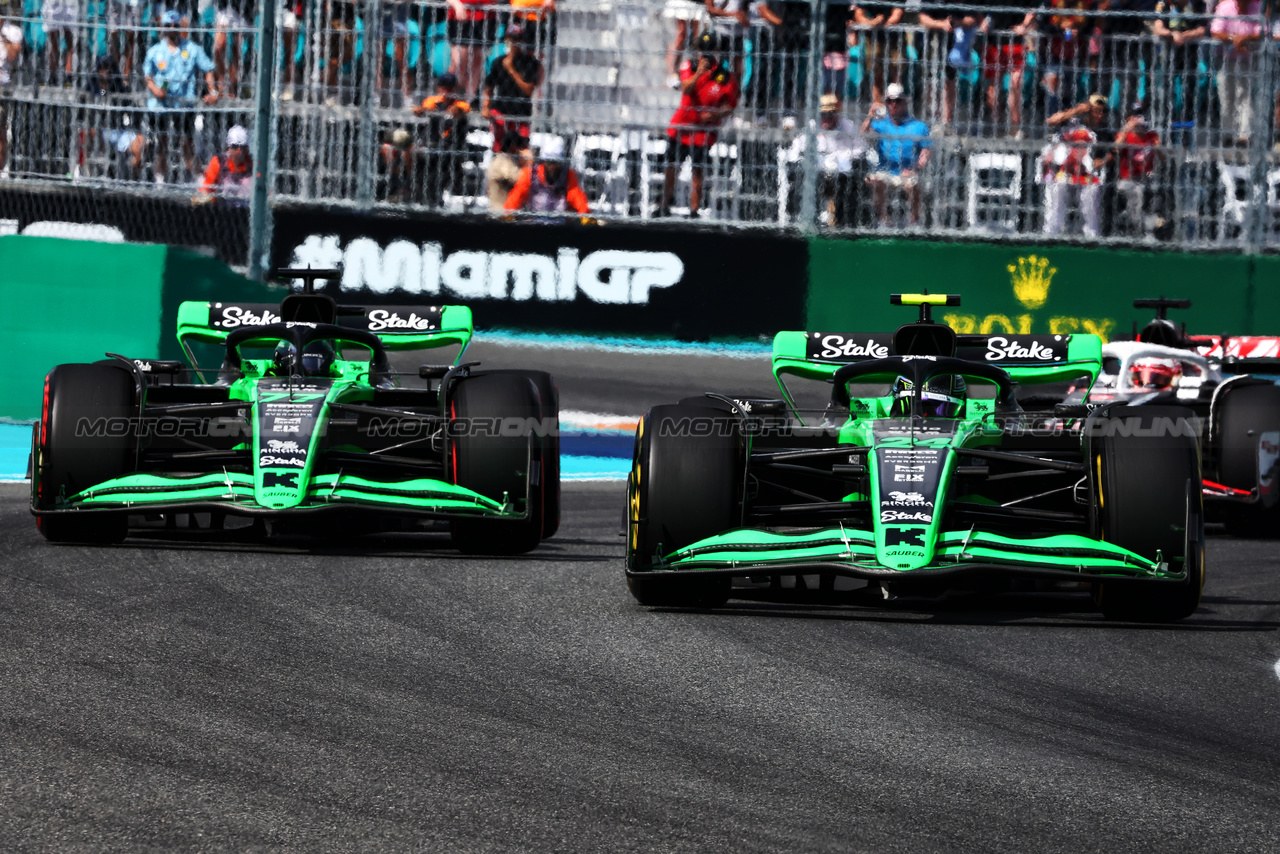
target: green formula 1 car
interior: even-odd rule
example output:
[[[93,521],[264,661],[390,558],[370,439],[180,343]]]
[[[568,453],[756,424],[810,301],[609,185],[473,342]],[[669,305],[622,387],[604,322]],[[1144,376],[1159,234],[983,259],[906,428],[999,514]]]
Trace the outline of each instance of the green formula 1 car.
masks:
[[[639,422],[628,486],[627,578],[631,592],[642,604],[709,607],[723,603],[735,589],[795,576],[830,590],[839,576],[863,580],[867,601],[969,590],[1088,588],[1104,615],[1125,619],[1181,619],[1198,607],[1204,577],[1199,425],[1191,411],[1177,407],[1059,404],[1034,412],[1035,391],[1070,381],[1087,388],[1101,368],[1101,341],[1095,336],[961,336],[930,318],[930,305],[959,305],[955,295],[894,295],[895,304],[920,306],[920,318],[890,334],[780,332],[773,343],[773,372],[784,397],[768,400],[712,394],[650,409]],[[785,377],[831,382],[830,404],[810,414],[798,406]]]
[[[281,271],[281,276],[306,278],[304,292],[288,295],[280,305],[184,302],[179,309],[178,337],[193,365],[117,356],[97,363],[58,365],[46,378],[42,415],[32,440],[32,509],[43,536],[55,542],[113,542],[123,540],[132,525],[197,521],[217,528],[234,516],[260,517],[280,530],[331,535],[425,528],[423,520],[448,520],[455,544],[466,552],[525,552],[556,531],[559,520],[558,397],[553,379],[543,371],[480,371],[460,361],[473,332],[471,311],[462,306],[338,306],[330,297],[312,292],[312,279],[336,275],[336,271]],[[391,367],[388,351],[430,349],[448,345],[460,347],[452,364],[422,366],[408,378]],[[221,354],[220,369],[200,371],[192,348],[204,346]]]

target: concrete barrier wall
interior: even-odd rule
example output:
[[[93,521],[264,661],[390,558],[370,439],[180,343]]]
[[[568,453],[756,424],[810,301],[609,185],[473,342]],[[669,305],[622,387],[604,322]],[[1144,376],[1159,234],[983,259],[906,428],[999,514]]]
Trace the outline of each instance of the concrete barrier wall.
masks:
[[[39,416],[44,375],[57,364],[100,360],[108,351],[139,358],[180,358],[175,335],[178,302],[188,299],[278,300],[284,291],[244,279],[216,260],[184,250],[155,245],[102,243],[26,236],[4,236],[0,240],[0,330],[6,361],[0,373],[0,418],[29,421]]]

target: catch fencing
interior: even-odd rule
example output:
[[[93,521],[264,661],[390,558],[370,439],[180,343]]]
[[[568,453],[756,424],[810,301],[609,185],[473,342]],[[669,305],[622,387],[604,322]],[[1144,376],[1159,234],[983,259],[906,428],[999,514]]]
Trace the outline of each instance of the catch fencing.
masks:
[[[711,225],[845,233],[1129,244],[1258,252],[1280,248],[1280,157],[1276,153],[1276,33],[1265,16],[1220,18],[1193,1],[1158,15],[962,6],[852,7],[818,1],[742,4],[741,16],[713,15],[692,0],[579,0],[519,6],[389,0],[271,4],[267,22],[247,3],[177,5],[177,45],[210,56],[209,78],[199,66],[190,88],[157,94],[148,82],[147,54],[165,36],[164,8],[142,0],[30,0],[3,21],[22,43],[0,75],[8,148],[0,190],[0,217],[63,186],[109,195],[139,218],[164,217],[175,201],[215,211],[189,221],[217,230],[253,229],[248,242],[262,248],[274,207],[299,203],[450,214],[499,213],[527,138],[534,157],[558,136],[597,217],[603,221],[685,219]],[[706,110],[688,117],[688,133],[709,132],[706,148],[677,151],[669,132],[681,98],[681,64],[694,68],[705,53],[736,102],[722,117]],[[248,127],[260,163],[251,186],[201,192],[200,177],[234,125]],[[448,99],[425,103],[446,71],[458,80]],[[506,67],[522,69],[532,95],[512,90]],[[274,44],[273,61],[261,66],[263,33]],[[260,182],[266,204],[249,214]],[[207,234],[173,241],[199,244]]]

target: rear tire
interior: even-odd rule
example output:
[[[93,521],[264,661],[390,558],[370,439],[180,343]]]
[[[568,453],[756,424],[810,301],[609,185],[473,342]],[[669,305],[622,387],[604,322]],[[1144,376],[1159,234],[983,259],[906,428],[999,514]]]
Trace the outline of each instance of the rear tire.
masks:
[[[1261,444],[1265,437],[1270,443],[1280,441],[1280,388],[1267,384],[1234,388],[1228,387],[1215,414],[1219,466],[1218,481],[1227,486],[1249,490],[1259,486],[1260,477],[1269,473],[1259,471]],[[1228,532],[1235,538],[1272,538],[1280,536],[1280,502],[1275,494],[1280,484],[1272,480],[1271,494],[1255,505],[1232,504],[1224,519]],[[1269,496],[1273,502],[1267,507],[1266,500]]]
[[[461,519],[453,521],[452,534],[455,545],[466,554],[518,554],[532,550],[540,543],[543,527],[543,478],[537,485],[529,486],[530,443],[538,440],[526,432],[515,437],[467,431],[451,438],[453,482],[500,502],[505,495],[512,500],[522,498],[529,489],[528,517],[519,521],[487,518]],[[542,411],[537,388],[529,378],[512,373],[488,373],[464,378],[455,387],[450,403],[451,421],[473,419],[482,423],[512,418],[538,419]]]
[[[737,526],[740,519],[739,497],[742,475],[736,434],[717,429],[714,436],[673,435],[658,428],[663,423],[688,418],[712,419],[718,427],[734,424],[722,411],[708,407],[681,405],[650,408],[638,424],[635,454],[628,482],[628,531],[627,568],[652,575],[628,575],[628,589],[642,606],[711,607],[723,605],[730,595],[730,576],[672,576],[655,567],[655,558]]]
[[[1172,621],[1188,617],[1198,606],[1204,582],[1202,477],[1198,443],[1193,430],[1194,413],[1179,407],[1118,407],[1109,413],[1112,419],[1138,418],[1139,435],[1106,435],[1093,440],[1090,465],[1102,482],[1096,486],[1098,537],[1104,541],[1118,545],[1154,561],[1158,552],[1173,566],[1179,559],[1188,574],[1184,582],[1171,583],[1116,579],[1095,584],[1093,601],[1108,619],[1151,621]],[[1178,435],[1153,435],[1161,425],[1180,425]]]
[[[136,466],[136,429],[105,430],[94,436],[77,429],[82,419],[92,423],[102,419],[129,419],[137,415],[135,383],[130,372],[109,364],[74,364],[57,366],[47,375],[36,461],[35,509],[55,509],[59,497],[69,497],[96,485],[132,472]],[[70,511],[64,514],[36,517],[38,529],[49,542],[118,543],[127,535],[127,514],[92,511]]]

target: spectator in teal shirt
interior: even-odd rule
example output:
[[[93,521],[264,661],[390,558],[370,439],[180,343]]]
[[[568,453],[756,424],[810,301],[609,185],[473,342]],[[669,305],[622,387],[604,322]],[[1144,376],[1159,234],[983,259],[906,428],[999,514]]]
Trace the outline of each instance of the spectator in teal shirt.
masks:
[[[875,142],[878,165],[867,181],[872,187],[879,224],[886,228],[889,224],[886,195],[889,188],[902,191],[909,205],[911,225],[918,225],[920,204],[919,173],[927,165],[930,154],[929,128],[927,124],[911,115],[901,84],[890,83],[886,92],[887,111],[875,104],[862,126],[862,133],[871,135]]]
[[[148,50],[144,62],[145,83],[149,94],[147,105],[150,112],[151,131],[155,134],[155,178],[158,184],[169,180],[167,155],[170,145],[177,141],[182,149],[189,181],[195,173],[193,133],[198,91],[197,71],[203,72],[207,91],[202,101],[211,105],[217,102],[219,95],[213,75],[214,64],[200,45],[181,36],[182,19],[177,11],[169,10],[161,17],[162,39]]]

